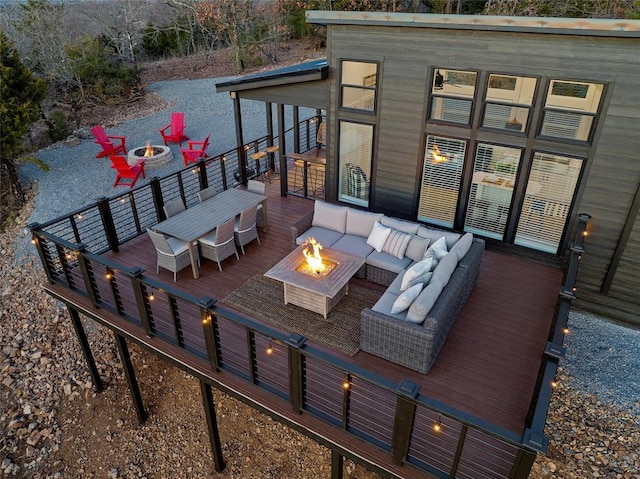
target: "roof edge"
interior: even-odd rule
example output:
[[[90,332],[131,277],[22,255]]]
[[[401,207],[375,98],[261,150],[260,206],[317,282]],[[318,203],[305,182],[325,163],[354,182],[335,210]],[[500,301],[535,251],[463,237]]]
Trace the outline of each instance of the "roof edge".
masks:
[[[388,27],[404,26],[423,28],[479,30],[576,35],[623,37],[640,37],[640,20],[542,17],[503,16],[483,15],[459,15],[371,12],[322,11],[318,10],[308,10],[306,14],[307,23],[326,25],[335,24],[390,26]]]

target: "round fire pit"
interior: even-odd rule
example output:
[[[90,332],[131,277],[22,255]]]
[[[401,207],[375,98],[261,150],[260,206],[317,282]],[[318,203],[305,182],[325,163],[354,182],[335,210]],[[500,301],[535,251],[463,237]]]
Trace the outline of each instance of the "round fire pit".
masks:
[[[128,163],[133,164],[141,159],[145,159],[145,169],[151,169],[160,167],[170,162],[173,158],[172,152],[168,146],[160,145],[151,145],[152,155],[144,157],[148,148],[147,146],[131,149],[128,154]]]

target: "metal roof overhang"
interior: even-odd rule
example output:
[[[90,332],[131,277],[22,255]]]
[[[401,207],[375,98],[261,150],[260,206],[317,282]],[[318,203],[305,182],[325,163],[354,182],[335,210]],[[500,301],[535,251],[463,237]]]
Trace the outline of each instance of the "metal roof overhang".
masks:
[[[326,58],[312,61],[286,67],[257,74],[250,75],[226,81],[219,82],[215,84],[216,92],[237,92],[247,90],[252,90],[269,87],[280,86],[327,79],[328,73],[328,66]]]

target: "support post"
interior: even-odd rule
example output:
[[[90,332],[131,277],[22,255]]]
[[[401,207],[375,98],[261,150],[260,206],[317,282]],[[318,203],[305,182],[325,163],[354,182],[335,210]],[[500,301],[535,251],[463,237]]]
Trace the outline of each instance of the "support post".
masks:
[[[201,322],[203,330],[207,355],[212,370],[216,372],[219,371],[220,365],[219,354],[217,346],[216,331],[214,324],[214,315],[210,313],[210,310],[216,302],[213,298],[207,297],[203,297],[199,302]]]
[[[296,413],[301,413],[303,409],[303,386],[304,382],[303,373],[303,358],[300,349],[306,341],[306,338],[296,333],[292,333],[286,340],[288,347],[289,385],[290,398],[293,409]]]
[[[240,177],[240,184],[247,185],[247,173],[246,169],[247,165],[246,158],[246,151],[244,147],[244,140],[242,124],[242,117],[240,99],[237,94],[237,92],[231,92],[231,97],[233,101],[234,114],[236,130],[236,139],[238,156]]]
[[[104,228],[104,233],[107,238],[107,243],[109,243],[109,247],[114,253],[118,253],[118,233],[116,230],[116,226],[113,220],[113,216],[111,213],[111,206],[109,206],[109,198],[103,198],[98,199],[98,210],[102,219],[102,224]]]
[[[331,479],[343,479],[343,461],[344,463],[343,457],[340,453],[333,449],[331,449]]]
[[[395,391],[398,393],[397,399],[392,439],[392,448],[393,463],[399,465],[404,461],[408,453],[410,438],[416,411],[416,405],[413,400],[417,397],[420,387],[419,385],[404,378],[399,384]]]
[[[150,181],[150,187],[152,195],[153,201],[156,211],[156,219],[158,223],[167,219],[163,209],[164,203],[160,181],[158,177],[153,177]]]
[[[96,392],[101,392],[104,388],[89,345],[79,314],[77,310],[67,305],[68,310],[84,356],[88,366],[90,375]]]
[[[280,180],[281,196],[287,196],[288,190],[288,179],[286,154],[285,127],[285,122],[284,105],[279,103],[277,106],[277,116],[278,130],[279,146]]]
[[[226,465],[222,454],[222,446],[219,433],[212,390],[211,386],[201,379],[200,382],[202,397],[210,440],[210,445],[213,458],[215,471],[219,473],[223,471]]]
[[[528,451],[523,450],[519,450],[515,459],[514,464],[511,470],[509,475],[509,479],[526,479],[529,475],[534,462],[536,457],[536,453]]]
[[[114,336],[118,349],[128,386],[133,399],[134,405],[139,422],[142,423],[147,419],[148,415],[144,408],[142,399],[127,345],[125,338],[116,332],[114,332]]]

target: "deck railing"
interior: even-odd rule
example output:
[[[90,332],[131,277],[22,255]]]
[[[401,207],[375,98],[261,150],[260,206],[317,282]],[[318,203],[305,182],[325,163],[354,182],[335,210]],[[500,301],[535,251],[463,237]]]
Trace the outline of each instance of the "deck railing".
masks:
[[[495,426],[420,393],[419,386],[407,380],[396,383],[306,344],[305,338],[296,334],[286,335],[217,305],[214,298],[192,296],[145,275],[143,269],[124,267],[100,255],[145,232],[163,218],[162,203],[180,196],[188,205],[194,202],[198,191],[214,181],[221,181],[223,189],[230,187],[235,179],[227,170],[232,154],[202,160],[196,165],[111,198],[107,198],[43,225],[31,225],[32,234],[49,281],[87,297],[93,306],[117,315],[143,331],[146,335],[180,348],[198,360],[207,361],[213,378],[217,370],[223,370],[245,380],[287,402],[297,411],[313,415],[389,453],[395,464],[406,462],[437,477],[480,478],[526,478],[537,452],[547,450],[543,430],[559,357],[563,354],[562,341],[579,258],[583,251],[581,239],[586,228],[586,216],[581,216],[578,231],[558,309],[558,315],[546,352],[536,397],[532,404],[530,425],[522,435]],[[245,346],[237,348],[239,337]],[[203,334],[188,333],[201,330]]]

